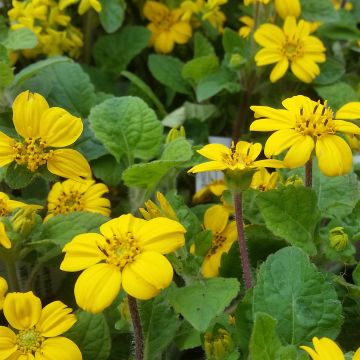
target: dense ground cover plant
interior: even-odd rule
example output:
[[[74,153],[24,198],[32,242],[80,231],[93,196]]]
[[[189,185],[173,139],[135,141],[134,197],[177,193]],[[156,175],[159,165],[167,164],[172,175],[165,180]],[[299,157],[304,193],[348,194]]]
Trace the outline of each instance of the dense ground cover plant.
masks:
[[[360,359],[360,184],[359,180],[360,90],[359,84],[360,4],[357,0],[243,0],[147,0],[0,0],[0,359],[40,360],[175,359],[327,360]]]

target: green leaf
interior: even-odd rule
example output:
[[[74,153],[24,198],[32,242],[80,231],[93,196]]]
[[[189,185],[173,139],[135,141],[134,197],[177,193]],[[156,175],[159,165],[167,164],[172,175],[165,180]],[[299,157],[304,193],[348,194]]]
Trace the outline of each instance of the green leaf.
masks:
[[[0,89],[3,88],[7,87],[13,81],[14,77],[13,70],[10,65],[5,62],[1,61],[0,62]]]
[[[335,338],[340,330],[342,321],[341,306],[334,288],[326,279],[323,274],[317,271],[314,265],[310,263],[309,258],[303,251],[295,247],[287,247],[268,257],[267,261],[261,266],[254,289],[253,306],[254,312],[265,312],[278,320],[277,331],[281,340],[287,344],[300,345],[310,341],[314,336]]]
[[[189,61],[183,66],[182,71],[182,77],[186,80],[193,84],[197,84],[201,79],[214,73],[218,70],[219,66],[219,60],[216,55],[207,55],[205,56],[198,57]]]
[[[93,53],[96,64],[102,69],[111,73],[115,76],[119,75],[122,71],[126,69],[131,60],[141,52],[147,46],[150,36],[150,32],[145,27],[137,26],[127,26],[122,28],[119,33],[99,37],[98,41],[94,44]]]
[[[293,345],[289,345],[281,348],[278,353],[278,358],[277,356],[276,360],[307,360],[309,359],[307,353],[303,350]]]
[[[107,33],[112,33],[119,29],[123,23],[125,10],[126,8],[126,4],[124,0],[100,0],[102,8],[101,12],[99,14],[101,24]]]
[[[43,230],[40,238],[50,240],[62,249],[65,244],[72,240],[74,236],[84,233],[97,232],[99,227],[104,223],[110,219],[100,214],[87,212],[75,212],[73,213],[56,215],[48,220],[43,224]]]
[[[328,100],[328,105],[333,109],[331,110],[337,111],[340,107],[349,102],[355,101],[359,101],[359,96],[351,86],[344,82],[337,82],[331,85],[319,86],[314,87],[319,96],[321,96],[324,100]]]
[[[123,176],[124,183],[128,186],[134,186],[144,188],[153,189],[169,171],[178,167],[179,167],[191,159],[193,153],[191,149],[191,146],[187,140],[183,138],[179,138],[166,145],[160,160],[156,160],[151,162],[132,165],[124,171]]]
[[[344,64],[337,60],[332,58],[328,58],[325,63],[321,64],[320,65],[320,75],[315,78],[314,80],[314,84],[317,85],[328,85],[333,83],[338,80],[344,75],[345,71]]]
[[[355,26],[353,27],[345,23],[337,22],[332,23],[326,23],[321,25],[321,27],[316,31],[319,36],[334,40],[352,40],[357,41],[360,37],[360,32]]]
[[[187,321],[183,321],[174,339],[175,342],[177,347],[181,350],[185,350],[190,349],[201,346],[201,339],[199,331],[198,331],[191,326]]]
[[[151,360],[160,359],[163,351],[172,341],[180,324],[177,316],[168,302],[166,298],[166,292],[164,292],[152,300],[144,302],[142,302],[140,307],[141,317],[144,334],[144,360]]]
[[[148,65],[149,69],[152,74],[157,81],[175,91],[184,94],[191,94],[191,90],[189,84],[183,79],[182,74],[182,69],[184,65],[180,60],[174,57],[166,55],[159,55],[153,54],[149,56]]]
[[[12,162],[7,168],[5,175],[5,181],[8,186],[13,189],[18,189],[23,188],[30,184],[34,177],[35,177],[36,173],[31,172],[26,168],[27,167],[22,165],[18,165],[14,162]]]
[[[13,30],[9,31],[8,36],[4,42],[3,43],[4,46],[8,49],[13,51],[25,49],[31,49],[35,47],[37,45],[38,41],[36,35],[29,29],[25,27],[17,30]]]
[[[80,310],[76,312],[77,321],[73,327],[67,332],[64,335],[75,342],[79,346],[84,360],[107,360],[110,354],[111,348],[111,340],[109,328],[105,316],[101,313],[96,315]]]
[[[224,90],[225,90],[231,93],[235,93],[240,91],[240,83],[236,82],[236,78],[234,78],[234,73],[226,69],[222,69],[218,72],[210,75],[202,79],[199,83],[196,88],[196,96],[198,101],[201,102],[219,93]]]
[[[215,55],[215,51],[213,46],[209,40],[200,32],[196,32],[194,36],[194,58],[210,55]]]
[[[327,0],[315,0],[317,1],[309,0],[301,0],[301,10],[302,8],[301,14],[304,19],[308,21],[316,21],[327,22],[337,20],[339,16],[334,7],[331,1]]]
[[[207,329],[213,319],[218,315],[230,304],[231,300],[235,298],[239,290],[239,284],[236,279],[224,278],[212,278],[202,280],[197,283],[184,287],[171,289],[169,292],[169,300],[171,304],[179,314],[180,313],[197,331],[203,332]]]
[[[15,76],[13,83],[11,85],[13,98],[19,92],[18,89],[22,84],[25,81],[36,75],[39,71],[55,64],[72,62],[72,59],[62,56],[55,56],[44,60],[41,60],[31,64],[23,69],[18,73]]]
[[[225,28],[223,35],[222,40],[223,47],[226,53],[238,53],[245,57],[249,57],[249,48],[248,41],[245,39],[239,36],[239,34],[235,31],[229,28]]]
[[[313,189],[316,191],[318,199],[318,206],[324,216],[329,217],[336,217],[341,218],[351,213],[360,199],[360,185],[356,175],[352,173],[343,176],[331,177],[324,176],[320,171],[313,171]]]
[[[277,320],[266,313],[259,312],[255,314],[254,325],[250,341],[250,355],[252,360],[272,360],[276,359],[276,355],[279,350],[282,346],[282,344],[276,332]]]
[[[134,158],[148,160],[157,155],[161,147],[163,129],[154,112],[144,101],[136,97],[127,96],[111,98],[92,108],[89,117],[90,125],[95,135],[103,144],[108,151],[119,161],[123,156],[127,156],[128,163],[131,164]]]
[[[317,198],[315,193],[311,189],[302,187],[288,186],[275,190],[261,193],[257,196],[256,201],[259,207],[260,211],[264,218],[267,228],[272,231],[274,235],[281,237],[289,243],[298,246],[308,253],[312,255],[316,254],[316,248],[314,244],[314,231],[320,217],[319,211],[317,207]]]
[[[91,162],[91,167],[94,173],[94,175],[108,185],[112,186],[116,186],[120,183],[122,178],[122,174],[124,167],[116,161],[114,157],[110,155],[107,155],[102,157]]]
[[[357,286],[360,286],[360,264],[359,262],[355,268],[352,273],[352,277],[354,282]]]

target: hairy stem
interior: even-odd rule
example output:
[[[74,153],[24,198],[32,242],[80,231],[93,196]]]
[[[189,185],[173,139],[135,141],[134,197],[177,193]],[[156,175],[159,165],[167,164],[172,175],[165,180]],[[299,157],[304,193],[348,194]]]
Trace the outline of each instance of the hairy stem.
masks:
[[[18,279],[16,268],[16,263],[10,259],[6,260],[4,260],[4,264],[6,269],[7,274],[7,278],[9,289],[9,291],[13,292],[20,291],[20,285]]]
[[[311,157],[305,165],[305,186],[311,188],[312,186],[312,159]]]
[[[251,271],[249,257],[247,248],[246,239],[244,232],[243,220],[242,199],[242,192],[238,192],[234,194],[235,218],[237,227],[239,247],[240,256],[243,273],[246,289],[252,288]]]
[[[133,297],[127,294],[128,300],[129,311],[130,313],[133,325],[134,332],[135,350],[135,360],[143,360],[144,358],[144,342],[141,321],[137,304],[137,300]]]

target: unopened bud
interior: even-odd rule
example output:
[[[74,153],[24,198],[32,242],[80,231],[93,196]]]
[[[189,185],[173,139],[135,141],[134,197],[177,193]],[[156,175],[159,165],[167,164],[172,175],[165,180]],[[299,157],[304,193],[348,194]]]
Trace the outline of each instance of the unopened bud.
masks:
[[[234,349],[234,345],[229,332],[224,329],[219,328],[215,334],[207,332],[204,337],[204,345],[206,356],[208,360],[225,360],[227,357]]]
[[[329,238],[330,244],[335,250],[340,251],[344,249],[347,246],[348,242],[348,236],[345,231],[343,227],[335,227],[329,231]]]
[[[183,126],[180,126],[180,128],[172,128],[167,135],[165,143],[167,144],[171,142],[180,137],[185,138],[186,136],[185,130]]]
[[[35,215],[38,210],[42,209],[42,206],[36,205],[28,205],[24,207],[19,209],[12,218],[11,221],[14,232],[15,231],[23,235],[27,235],[31,230],[33,226],[35,223]]]
[[[237,68],[242,65],[243,65],[245,61],[244,57],[239,54],[232,54],[229,61],[229,66],[232,68]]]

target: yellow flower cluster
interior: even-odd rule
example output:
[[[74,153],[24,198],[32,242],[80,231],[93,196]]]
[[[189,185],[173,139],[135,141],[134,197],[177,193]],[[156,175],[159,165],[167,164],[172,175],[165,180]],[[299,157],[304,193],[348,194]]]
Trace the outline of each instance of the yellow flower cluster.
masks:
[[[24,56],[32,58],[42,54],[49,56],[64,54],[68,54],[72,57],[77,58],[80,54],[80,50],[83,45],[83,37],[81,31],[71,24],[71,17],[66,15],[55,0],[33,0],[21,1],[13,0],[12,4],[12,8],[8,11],[8,15],[12,29],[29,28],[36,36],[39,44],[33,49],[23,51]]]

